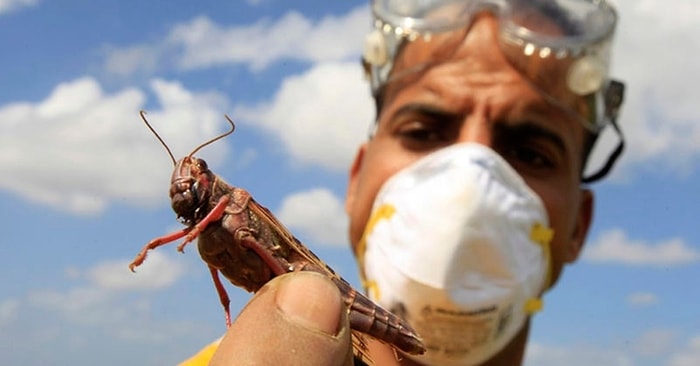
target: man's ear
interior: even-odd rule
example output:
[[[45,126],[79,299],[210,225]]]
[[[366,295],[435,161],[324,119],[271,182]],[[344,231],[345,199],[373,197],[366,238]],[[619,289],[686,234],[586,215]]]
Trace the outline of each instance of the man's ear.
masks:
[[[345,201],[345,210],[348,215],[350,214],[355,201],[356,195],[358,188],[359,175],[362,168],[363,161],[365,152],[367,146],[364,142],[358,149],[355,156],[354,160],[350,168],[349,173],[348,185],[347,187]]]
[[[580,195],[578,214],[565,255],[565,260],[568,264],[577,260],[584,246],[592,220],[594,209],[594,193],[589,189],[581,188]]]

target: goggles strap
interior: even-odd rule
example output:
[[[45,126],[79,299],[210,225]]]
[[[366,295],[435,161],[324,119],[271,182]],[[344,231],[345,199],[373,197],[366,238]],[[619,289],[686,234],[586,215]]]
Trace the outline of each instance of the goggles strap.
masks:
[[[624,85],[621,81],[611,80],[610,84],[606,91],[605,97],[606,115],[610,116],[610,123],[620,139],[616,147],[609,156],[604,166],[595,173],[581,179],[582,183],[586,184],[594,182],[606,176],[610,171],[624,150],[625,143],[623,134],[617,122],[617,120],[619,109],[622,104],[624,92]]]
[[[611,118],[611,124],[615,130],[619,137],[619,141],[616,147],[609,157],[607,161],[604,166],[595,173],[589,176],[581,178],[581,182],[585,184],[594,182],[606,176],[610,171],[619,157],[622,153],[624,149],[624,138],[622,133],[616,121],[616,118]]]

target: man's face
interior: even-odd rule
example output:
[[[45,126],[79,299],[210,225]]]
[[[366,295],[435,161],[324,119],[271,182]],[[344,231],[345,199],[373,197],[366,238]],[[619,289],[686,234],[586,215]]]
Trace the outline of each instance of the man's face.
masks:
[[[560,109],[549,104],[505,59],[498,45],[498,21],[488,14],[477,18],[466,36],[445,54],[444,42],[438,40],[408,43],[396,61],[393,73],[400,74],[402,70],[437,57],[441,60],[427,69],[396,80],[386,86],[384,100],[374,137],[361,147],[351,170],[346,205],[350,220],[350,239],[354,248],[364,232],[376,194],[385,181],[398,171],[430,152],[458,142],[472,142],[488,146],[505,158],[544,202],[555,235],[551,245],[554,281],[558,277],[563,265],[576,259],[582,247],[592,216],[593,197],[591,192],[580,188],[580,175],[586,131],[583,126]],[[569,101],[570,96],[561,94],[561,99]]]

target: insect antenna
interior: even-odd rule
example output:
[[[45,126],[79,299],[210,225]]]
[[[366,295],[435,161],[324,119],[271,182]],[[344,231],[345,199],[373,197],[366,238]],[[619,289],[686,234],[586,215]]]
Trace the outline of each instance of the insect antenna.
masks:
[[[203,143],[195,148],[188,156],[190,158],[198,151],[204,147],[229,135],[233,133],[235,129],[235,125],[233,121],[231,120],[229,116],[225,115],[225,117],[231,126],[230,130],[210,140]]]
[[[167,145],[164,141],[154,129],[147,120],[145,116],[146,112],[142,110],[139,112],[142,119],[146,125],[159,141],[166,150],[172,161],[175,166],[177,163],[171,151]]]

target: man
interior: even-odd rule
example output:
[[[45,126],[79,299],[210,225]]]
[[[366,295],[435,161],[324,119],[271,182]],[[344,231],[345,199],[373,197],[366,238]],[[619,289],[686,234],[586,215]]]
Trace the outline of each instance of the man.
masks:
[[[582,250],[593,214],[593,193],[581,184],[605,175],[621,151],[621,143],[599,174],[586,178],[583,173],[591,147],[600,129],[611,123],[617,132],[615,118],[622,98],[622,84],[607,79],[607,53],[616,17],[609,5],[577,0],[557,4],[552,1],[510,1],[498,8],[480,1],[423,1],[421,9],[393,8],[395,2],[378,0],[373,3],[377,30],[370,38],[365,56],[377,104],[378,119],[373,136],[360,147],[350,172],[345,208],[350,218],[350,238],[364,273],[368,273],[369,250],[365,247],[376,205],[390,178],[400,176],[413,178],[411,165],[451,146],[480,151],[498,166],[497,154],[507,162],[505,170],[514,170],[540,200],[553,235],[542,248],[544,280],[538,282],[536,298],[556,283],[565,264],[574,262]],[[255,295],[220,343],[211,365],[348,365],[352,364],[348,317],[337,289],[327,280],[313,273],[295,273],[276,278]],[[453,357],[432,338],[431,323],[422,324],[428,351],[425,356],[398,355],[389,345],[370,339],[368,346],[371,357],[377,365],[465,364],[522,365],[529,329],[529,316],[501,343],[486,342],[481,356],[462,355]],[[541,45],[554,39],[577,44],[569,49]],[[575,23],[577,16],[595,24]],[[424,212],[425,217],[440,215],[445,212]],[[408,315],[411,325],[419,314]],[[384,290],[393,291],[391,280]],[[439,246],[442,242],[423,245]]]

